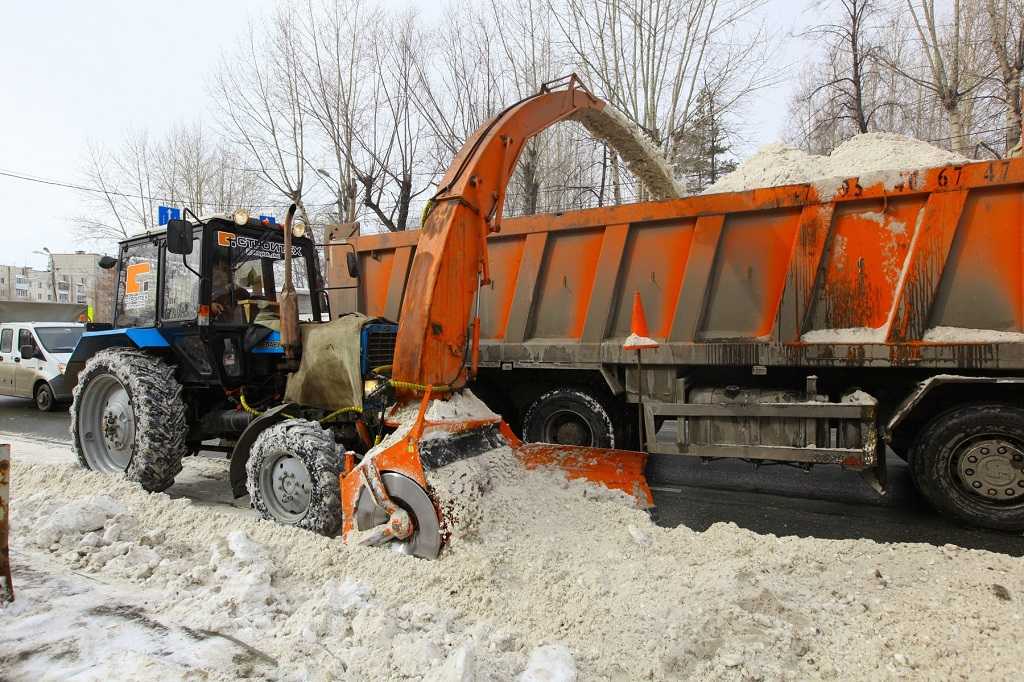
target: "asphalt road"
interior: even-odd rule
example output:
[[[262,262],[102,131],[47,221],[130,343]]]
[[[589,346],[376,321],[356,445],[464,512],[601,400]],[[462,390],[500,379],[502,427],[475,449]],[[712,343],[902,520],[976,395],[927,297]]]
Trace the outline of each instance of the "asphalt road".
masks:
[[[818,466],[808,473],[792,467],[776,466],[759,467],[736,461],[720,461],[703,464],[694,458],[653,456],[648,472],[658,507],[658,522],[667,526],[683,524],[700,531],[717,522],[731,522],[755,532],[836,539],[867,538],[882,542],[924,542],[938,545],[951,544],[1024,557],[1024,535],[993,532],[964,527],[933,513],[914,488],[906,466],[897,456],[888,457],[888,493],[881,497],[856,474],[836,467]],[[67,410],[40,414],[30,401],[0,397],[0,431],[43,440],[70,442]]]

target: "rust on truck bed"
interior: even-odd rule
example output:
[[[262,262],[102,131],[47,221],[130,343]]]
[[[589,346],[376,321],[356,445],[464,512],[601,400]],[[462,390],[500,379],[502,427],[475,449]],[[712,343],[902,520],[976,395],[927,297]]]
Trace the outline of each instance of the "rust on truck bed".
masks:
[[[1024,299],[1022,265],[1024,206],[1024,159],[1012,159],[844,179],[829,198],[807,184],[507,219],[490,240],[493,285],[484,289],[481,307],[482,366],[630,363],[620,341],[628,335],[632,296],[639,291],[659,349],[645,353],[645,365],[895,366],[1024,369]],[[332,311],[356,310],[396,320],[418,235],[414,232],[351,236],[362,269],[357,289],[332,292]],[[330,246],[351,235],[330,232],[327,251],[329,285],[349,284],[343,249]]]

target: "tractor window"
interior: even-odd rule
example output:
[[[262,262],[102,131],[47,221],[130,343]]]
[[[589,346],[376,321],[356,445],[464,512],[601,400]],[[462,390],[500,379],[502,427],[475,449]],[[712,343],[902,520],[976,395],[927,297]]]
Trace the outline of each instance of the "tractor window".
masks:
[[[180,255],[165,253],[163,315],[163,320],[190,320],[196,318],[199,298],[200,278],[185,266]],[[185,262],[195,271],[200,271],[202,241],[198,236],[193,239],[193,249],[191,254],[185,256]]]
[[[156,277],[158,269],[158,252],[156,244],[148,241],[128,245],[124,247],[119,276],[114,325],[120,327],[135,327],[154,325],[156,316]]]
[[[283,244],[278,234],[261,239],[244,235],[218,231],[216,249],[213,255],[211,313],[214,320],[225,324],[245,324],[250,322],[276,328],[280,322],[277,295],[283,283]],[[301,292],[306,283],[305,259],[299,246],[293,246],[293,276],[296,289],[300,292],[300,313],[309,306],[307,301],[304,307]]]

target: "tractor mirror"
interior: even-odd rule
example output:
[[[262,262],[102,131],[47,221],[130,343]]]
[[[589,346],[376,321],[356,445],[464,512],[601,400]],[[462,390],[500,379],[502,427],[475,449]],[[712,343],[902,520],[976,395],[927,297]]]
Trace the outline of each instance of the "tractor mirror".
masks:
[[[357,254],[351,251],[346,254],[346,258],[348,273],[351,278],[358,278],[360,274]]]
[[[187,220],[171,220],[167,223],[166,246],[168,252],[174,254],[183,255],[187,255],[191,253],[193,248],[193,227]]]
[[[117,262],[118,262],[116,258],[106,255],[103,256],[98,259],[98,266],[103,269],[110,269],[116,266]]]

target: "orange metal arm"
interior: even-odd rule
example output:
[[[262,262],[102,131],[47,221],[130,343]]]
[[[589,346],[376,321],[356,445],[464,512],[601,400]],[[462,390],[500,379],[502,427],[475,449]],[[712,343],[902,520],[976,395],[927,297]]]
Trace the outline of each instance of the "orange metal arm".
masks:
[[[553,124],[574,117],[586,109],[601,111],[606,104],[589,93],[573,75],[555,90],[546,85],[540,92],[511,106],[480,127],[463,146],[445,176],[421,230],[404,297],[393,364],[395,380],[414,384],[462,386],[468,378],[466,367],[477,353],[478,335],[471,329],[476,319],[476,302],[480,285],[489,283],[486,235],[499,231],[507,185],[525,142]]]

